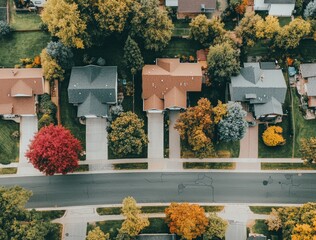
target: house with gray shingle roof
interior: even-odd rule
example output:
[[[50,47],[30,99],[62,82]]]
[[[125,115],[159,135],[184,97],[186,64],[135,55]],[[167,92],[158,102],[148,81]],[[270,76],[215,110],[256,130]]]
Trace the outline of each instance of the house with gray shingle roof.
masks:
[[[256,119],[260,119],[262,121],[266,121],[275,120],[277,116],[282,116],[283,114],[282,105],[285,100],[287,90],[287,86],[281,69],[262,69],[259,63],[245,63],[238,76],[231,77],[231,82],[229,86],[230,97],[232,101],[244,102],[248,104]]]
[[[117,66],[103,66],[87,65],[89,66],[77,67],[73,67],[71,73],[70,80],[68,88],[68,95],[69,103],[71,103],[78,107],[77,117],[84,117],[88,118],[95,117],[108,117],[109,105],[116,104],[117,98]]]
[[[301,77],[305,79],[305,83],[304,85],[306,94],[308,98],[308,106],[311,108],[316,108],[316,63],[308,63],[304,64],[301,64],[300,67],[300,71]]]

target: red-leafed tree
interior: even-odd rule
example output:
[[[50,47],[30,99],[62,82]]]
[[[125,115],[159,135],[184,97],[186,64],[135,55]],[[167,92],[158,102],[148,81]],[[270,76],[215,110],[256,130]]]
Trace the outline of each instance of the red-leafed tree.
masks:
[[[56,173],[60,173],[65,174],[69,172],[73,172],[78,166],[79,155],[82,150],[79,140],[74,137],[70,132],[70,131],[59,125],[58,126],[50,125],[43,128],[37,133],[32,141],[26,154],[26,156],[29,160],[34,166],[36,168],[47,175],[53,175]]]

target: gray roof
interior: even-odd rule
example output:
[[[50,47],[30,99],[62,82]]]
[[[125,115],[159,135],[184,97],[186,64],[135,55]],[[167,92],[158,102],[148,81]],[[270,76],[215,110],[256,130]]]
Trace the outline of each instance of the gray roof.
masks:
[[[260,68],[263,69],[268,70],[272,70],[276,69],[276,65],[275,62],[260,62]]]
[[[73,67],[68,88],[68,96],[69,102],[74,104],[78,104],[78,111],[77,115],[78,117],[90,115],[101,116],[107,116],[108,108],[107,104],[111,104],[116,103],[117,97],[116,98],[117,78],[117,66],[102,66],[88,65],[90,66],[78,67]]]
[[[283,115],[282,104],[273,97],[271,97],[270,101],[266,102],[268,103],[259,104],[255,104],[254,107],[254,112],[256,117],[263,115],[273,114],[282,115]]]
[[[259,103],[267,103],[273,97],[279,101],[280,103],[284,103],[287,89],[287,87],[282,70],[278,69],[272,70],[268,70],[262,69],[261,71],[260,80],[255,83],[248,80],[241,74],[231,77],[230,92],[232,102],[233,101],[249,101],[254,104]],[[256,95],[256,98],[247,99],[246,96],[249,96],[250,93],[252,96]],[[250,66],[256,66],[253,64],[245,64],[246,68]]]
[[[264,0],[264,3],[269,4],[295,4],[295,0]]]
[[[240,72],[243,77],[248,81],[255,84],[259,81],[260,78],[262,73],[260,68],[258,67],[248,66],[250,67],[246,67],[242,68]]]
[[[316,96],[316,77],[312,77],[314,78],[309,78],[308,81],[307,85],[306,83],[307,87],[307,95],[310,96]]]
[[[301,64],[300,67],[301,73],[303,78],[316,77],[316,63],[309,63],[307,64]]]

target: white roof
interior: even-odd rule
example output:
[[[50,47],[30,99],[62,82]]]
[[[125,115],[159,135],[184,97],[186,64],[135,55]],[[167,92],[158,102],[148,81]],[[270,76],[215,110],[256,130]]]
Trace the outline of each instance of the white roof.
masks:
[[[171,7],[178,7],[178,0],[166,0],[165,5]]]
[[[268,11],[269,9],[269,4],[264,3],[264,0],[254,0],[254,10],[257,11]]]
[[[280,16],[289,17],[291,16],[295,6],[295,4],[271,4],[269,12],[269,15],[276,16]]]

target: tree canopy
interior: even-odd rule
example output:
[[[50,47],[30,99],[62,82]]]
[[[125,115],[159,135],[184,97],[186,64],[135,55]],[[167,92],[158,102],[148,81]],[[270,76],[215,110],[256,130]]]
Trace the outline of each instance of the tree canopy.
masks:
[[[43,49],[40,56],[41,58],[41,64],[43,69],[43,73],[45,80],[50,81],[58,80],[59,81],[63,81],[64,79],[64,74],[65,72],[55,59],[54,59],[48,54],[46,49]]]
[[[228,102],[230,103],[226,104],[227,110],[227,114],[223,116],[222,120],[219,122],[218,127],[219,139],[226,142],[233,141],[241,140],[244,136],[247,130],[248,126],[248,125],[245,119],[247,113],[242,108],[241,104],[238,102]]]
[[[212,139],[214,136],[214,131],[215,125],[221,120],[223,115],[226,114],[226,110],[225,105],[220,102],[218,103],[217,107],[213,108],[209,100],[205,98],[201,98],[198,102],[196,106],[188,108],[185,112],[180,114],[180,116],[175,125],[175,127],[179,132],[181,139],[187,143],[190,146],[191,150],[195,153],[197,157],[206,157],[215,156],[215,152],[213,146]]]
[[[235,49],[229,42],[222,42],[224,43],[214,45],[210,47],[209,52],[207,57],[208,69],[208,75],[210,76],[211,80],[216,82],[220,84],[229,80],[230,77],[239,73],[240,68],[239,55],[239,50]]]
[[[124,56],[123,58],[126,65],[130,70],[132,74],[136,74],[137,71],[141,70],[144,64],[144,61],[137,43],[129,36],[128,35],[124,48]]]
[[[100,228],[101,227],[97,227],[92,230],[88,232],[88,234],[86,238],[86,240],[109,240],[110,238],[110,237],[109,233],[105,234],[104,233]]]
[[[73,54],[70,48],[65,46],[62,42],[58,41],[59,42],[54,42],[52,41],[48,43],[46,48],[47,54],[49,54],[64,70],[66,69],[70,69],[73,65]]]
[[[143,120],[139,119],[135,113],[129,112],[123,112],[112,122],[109,131],[108,137],[110,149],[112,150],[113,154],[119,157],[123,157],[130,154],[140,154],[145,146],[147,145],[148,141],[147,136],[143,128],[144,124]]]
[[[32,141],[26,154],[26,156],[29,160],[34,166],[36,168],[47,175],[53,175],[56,173],[60,173],[65,174],[73,171],[78,167],[79,155],[82,150],[80,143],[69,131],[60,125],[56,126],[50,124],[49,126],[41,128]]]
[[[180,236],[184,239],[191,240],[196,238],[204,233],[208,224],[208,220],[206,216],[203,208],[196,204],[182,203],[172,203],[169,207],[165,209],[166,218],[166,222],[167,222],[171,233],[175,233]]]
[[[127,235],[130,237],[134,237],[138,235],[142,229],[150,225],[147,217],[141,216],[141,209],[136,203],[135,199],[132,197],[127,197],[125,198],[124,198],[122,203],[123,205],[121,210],[124,217],[126,218],[122,224],[121,228],[119,230],[119,234],[122,235]]]
[[[28,201],[32,194],[31,192],[20,187],[17,186],[9,188],[0,187],[0,239],[5,240],[17,239],[30,240],[45,240],[49,234],[53,234],[56,229],[55,225],[40,218],[40,216],[37,212],[33,211],[29,211],[25,209],[25,205]]]
[[[301,139],[300,148],[300,152],[301,154],[302,160],[306,161],[310,163],[316,163],[316,137],[311,137],[309,138],[303,138]]]
[[[285,144],[285,140],[282,135],[283,130],[282,127],[278,126],[270,126],[263,132],[262,137],[264,144],[268,146],[272,147]]]
[[[208,47],[214,42],[216,38],[223,36],[226,32],[224,28],[224,24],[218,19],[217,18],[213,18],[210,20],[204,15],[201,14],[191,20],[190,27],[190,38],[191,38],[201,43],[203,46]]]
[[[226,230],[228,226],[228,222],[217,216],[216,213],[211,213],[208,218],[209,224],[207,228],[205,233],[203,235],[203,239],[205,240],[209,240],[214,238],[215,237],[222,239],[225,237]]]
[[[304,11],[304,17],[307,19],[316,19],[316,1],[314,0],[312,1],[310,1],[307,5]]]

